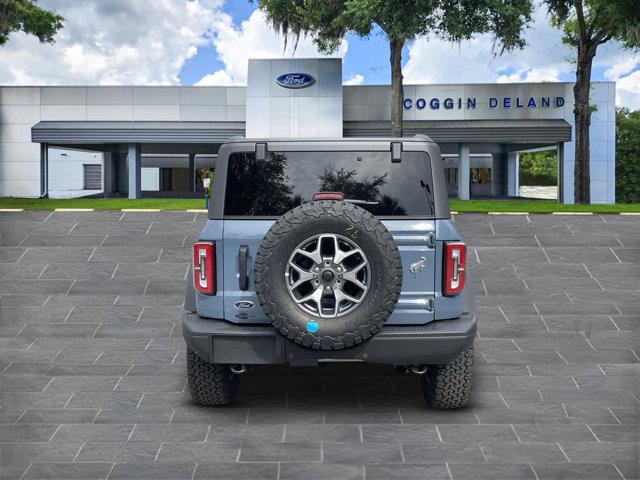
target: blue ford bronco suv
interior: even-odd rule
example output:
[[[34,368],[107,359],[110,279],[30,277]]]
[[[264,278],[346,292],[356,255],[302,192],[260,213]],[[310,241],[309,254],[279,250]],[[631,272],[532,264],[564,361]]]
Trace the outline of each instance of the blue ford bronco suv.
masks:
[[[424,135],[410,138],[287,140],[232,139],[220,147],[207,222],[193,249],[193,278],[186,291],[183,335],[187,345],[188,382],[192,398],[201,405],[223,405],[232,401],[238,390],[240,375],[250,367],[271,364],[307,366],[330,362],[367,362],[389,364],[420,375],[426,404],[437,409],[461,408],[468,400],[472,384],[473,349],[476,327],[472,289],[466,266],[466,248],[451,219],[439,146]]]

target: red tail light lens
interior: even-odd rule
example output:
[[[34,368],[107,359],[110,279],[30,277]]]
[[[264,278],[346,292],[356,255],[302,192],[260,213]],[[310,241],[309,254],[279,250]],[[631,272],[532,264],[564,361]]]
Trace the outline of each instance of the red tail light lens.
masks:
[[[453,296],[459,294],[464,288],[466,276],[466,245],[461,242],[445,242],[444,247],[444,260],[443,283],[443,295],[448,296]]]
[[[324,200],[334,200],[341,201],[345,198],[343,193],[337,192],[318,192],[320,193],[315,193],[312,198],[313,201]]]
[[[215,258],[215,244],[211,242],[196,242],[193,248],[193,280],[195,289],[204,294],[212,295],[216,293]]]

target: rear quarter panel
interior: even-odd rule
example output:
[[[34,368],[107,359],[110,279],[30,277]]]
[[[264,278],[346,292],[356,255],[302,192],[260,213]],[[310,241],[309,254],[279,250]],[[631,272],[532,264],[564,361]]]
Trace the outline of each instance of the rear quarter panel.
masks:
[[[443,252],[443,242],[448,241],[464,241],[455,227],[454,222],[450,219],[440,219],[436,221],[436,268],[435,277],[436,281],[435,308],[435,320],[457,318],[463,313],[470,313],[474,310],[475,304],[473,295],[472,284],[469,272],[469,261],[467,260],[466,278],[464,290],[458,295],[451,297],[446,297],[442,295],[443,262],[444,257]]]
[[[224,288],[224,246],[222,241],[223,237],[223,222],[218,220],[208,220],[205,225],[198,240],[215,242],[216,272],[216,295],[206,295],[196,292],[196,305],[198,314],[202,316],[214,318],[224,318],[224,307],[223,303],[224,295],[222,295]],[[194,281],[190,278],[189,281]]]

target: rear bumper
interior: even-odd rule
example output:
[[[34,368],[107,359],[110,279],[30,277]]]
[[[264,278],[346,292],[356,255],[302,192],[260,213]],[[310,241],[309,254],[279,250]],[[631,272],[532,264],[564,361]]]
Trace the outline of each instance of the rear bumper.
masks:
[[[287,364],[296,366],[315,365],[321,362],[359,361],[395,365],[441,364],[450,362],[463,350],[473,344],[477,330],[476,315],[467,314],[455,319],[433,321],[426,325],[412,326],[384,326],[381,332],[370,339],[356,346],[340,350],[315,350],[300,346],[282,336],[271,325],[259,326],[234,324],[224,320],[204,318],[192,313],[186,313],[183,317],[183,335],[188,347],[209,363],[236,364]]]

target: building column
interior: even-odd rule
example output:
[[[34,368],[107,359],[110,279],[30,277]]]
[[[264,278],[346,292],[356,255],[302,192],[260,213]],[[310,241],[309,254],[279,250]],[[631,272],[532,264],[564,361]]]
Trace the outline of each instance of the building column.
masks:
[[[564,183],[565,179],[565,174],[564,170],[565,164],[565,153],[564,142],[559,142],[557,146],[557,167],[558,171],[557,175],[558,193],[557,191],[558,199],[558,203],[565,203],[565,187]],[[569,203],[574,203],[572,202],[566,202]]]
[[[137,199],[141,198],[141,148],[140,144],[130,144],[128,147],[127,163],[128,185],[128,198],[133,199]]]
[[[515,197],[519,196],[519,152],[508,152],[507,165],[507,195],[510,197]]]
[[[470,200],[470,148],[469,144],[461,143],[458,147],[458,170],[457,174],[458,192],[458,198],[462,200]]]
[[[506,193],[506,183],[505,179],[507,167],[507,155],[504,153],[492,153],[492,197],[503,197]]]
[[[106,197],[113,193],[115,188],[114,183],[114,164],[113,154],[110,152],[103,152],[103,188],[105,196]]]
[[[189,153],[188,174],[188,180],[189,184],[188,188],[190,192],[195,192],[196,188],[195,161],[195,154]]]
[[[41,182],[41,198],[48,198],[49,193],[48,190],[48,170],[49,166],[48,153],[48,144],[42,143],[40,146],[41,174],[40,178]]]

